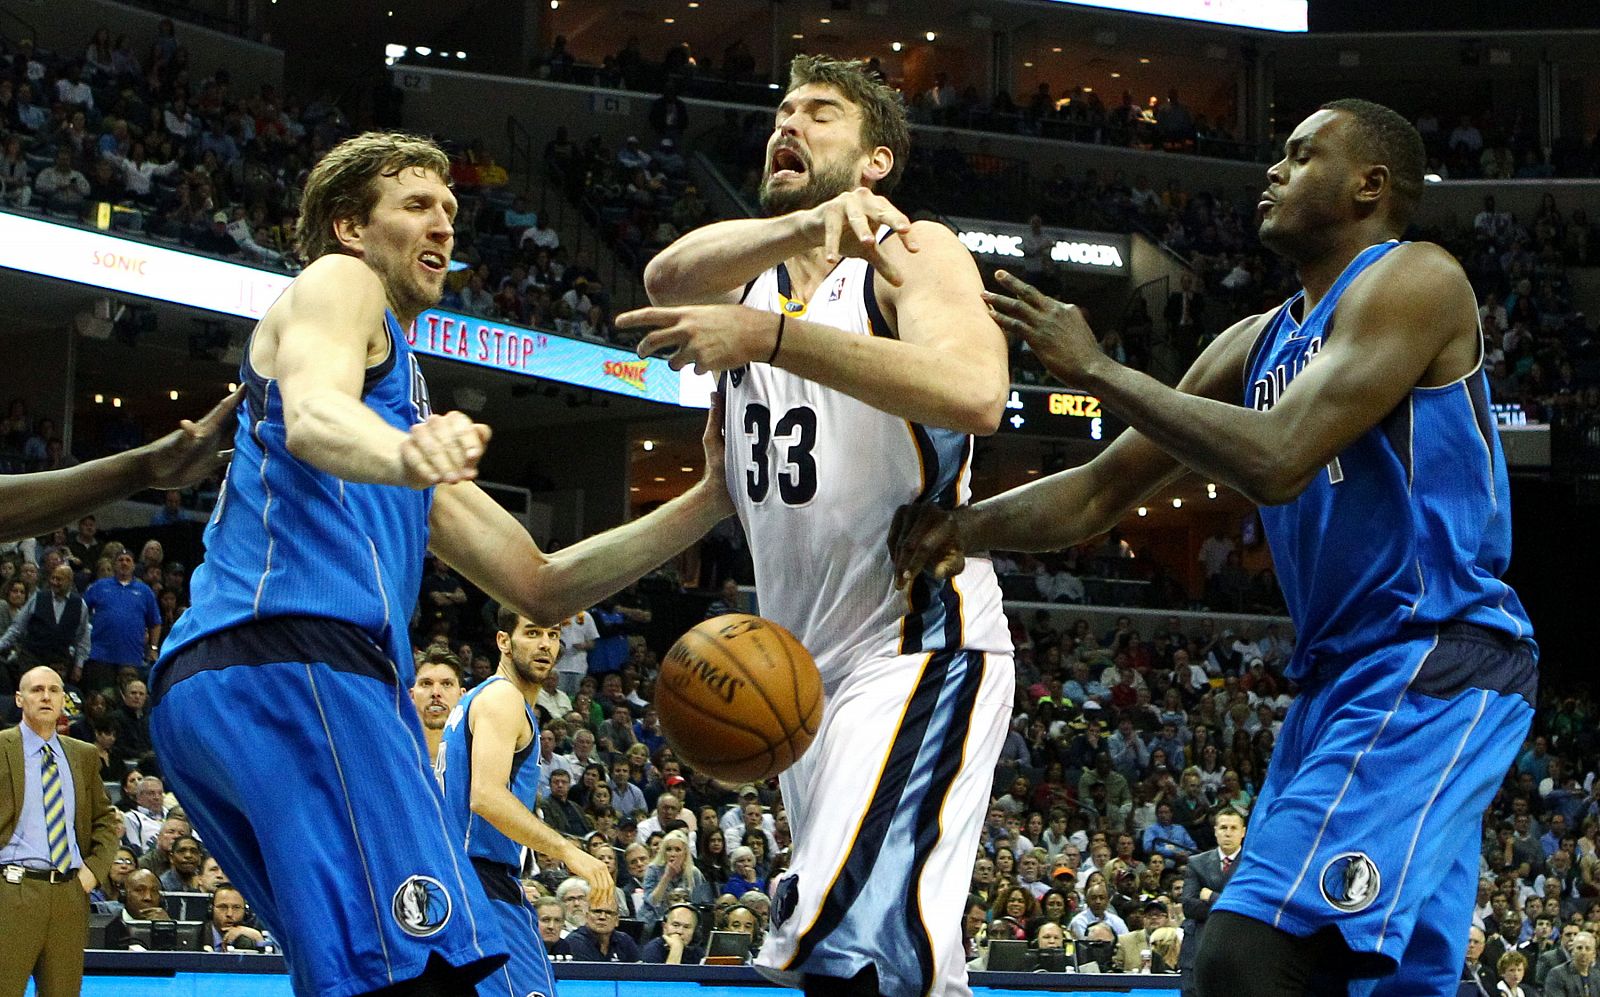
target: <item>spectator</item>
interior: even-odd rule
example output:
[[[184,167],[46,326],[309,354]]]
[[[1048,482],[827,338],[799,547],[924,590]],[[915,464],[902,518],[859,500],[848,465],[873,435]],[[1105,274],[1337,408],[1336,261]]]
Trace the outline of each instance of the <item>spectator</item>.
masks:
[[[146,869],[138,869],[128,874],[124,882],[124,908],[120,916],[110,922],[106,930],[106,948],[114,950],[144,949],[134,941],[130,928],[132,923],[142,921],[171,921],[171,917],[162,904],[162,894],[159,879],[154,873]]]
[[[154,776],[145,776],[139,781],[136,796],[137,805],[123,812],[123,840],[138,849],[140,853],[148,852],[154,845],[163,827],[167,814],[164,797],[164,787],[161,779]]]
[[[549,794],[540,804],[540,818],[552,829],[567,836],[578,837],[588,832],[588,824],[580,807],[568,796],[571,785],[571,775],[565,770],[559,769],[549,773]]]
[[[175,840],[170,849],[170,867],[160,878],[162,890],[169,893],[190,892],[200,892],[198,878],[206,856],[197,839],[185,834]]]
[[[83,174],[74,168],[72,150],[64,145],[58,148],[53,164],[40,170],[34,180],[34,195],[40,205],[54,212],[76,214],[81,211],[90,193],[90,183]]]
[[[223,885],[216,889],[212,897],[210,922],[204,947],[207,952],[269,952],[272,947],[265,933],[258,928],[245,924],[246,907],[243,895],[231,885]]]
[[[1097,883],[1088,887],[1085,892],[1086,907],[1072,918],[1068,926],[1069,933],[1076,939],[1086,938],[1089,926],[1104,923],[1118,936],[1126,934],[1128,929],[1124,921],[1110,906],[1109,889],[1103,884]]]
[[[192,830],[187,818],[175,813],[169,813],[168,817],[163,821],[153,847],[142,856],[139,863],[140,868],[151,872],[159,877],[164,875],[172,868],[172,850],[180,839],[192,834]]]
[[[617,902],[613,897],[603,901],[591,902],[586,915],[586,924],[572,931],[558,944],[557,953],[567,955],[576,961],[599,962],[639,962],[639,951],[637,945],[630,936],[617,930]]]
[[[14,615],[11,623],[0,638],[0,655],[15,647],[18,660],[16,670],[20,673],[38,665],[48,665],[62,675],[73,676],[81,672],[90,650],[90,614],[84,600],[73,588],[73,570],[67,564],[57,564],[49,573],[48,584],[39,588]]]
[[[112,578],[98,580],[89,586],[84,595],[84,602],[91,612],[92,629],[89,656],[84,668],[84,686],[91,689],[104,688],[113,684],[118,668],[132,666],[143,672],[156,655],[161,621],[159,608],[154,593],[145,583],[134,578],[134,558],[124,550],[114,561],[115,574]],[[124,750],[132,750],[134,746],[123,737]],[[141,740],[140,745],[147,748],[148,740]]]
[[[571,696],[576,696],[581,682],[588,670],[588,653],[600,635],[591,613],[581,612],[561,624],[563,651],[556,665],[559,689]]]
[[[688,834],[682,830],[675,830],[667,833],[662,839],[643,880],[644,894],[640,912],[648,932],[662,919],[666,910],[679,901],[675,897],[680,891],[688,902],[698,905],[710,905],[714,898],[710,884],[690,860],[692,850]]]
[[[703,961],[705,953],[703,948],[694,944],[699,918],[695,908],[687,904],[678,904],[669,909],[662,921],[662,932],[660,936],[646,943],[641,952],[639,961],[647,963],[696,965]]]

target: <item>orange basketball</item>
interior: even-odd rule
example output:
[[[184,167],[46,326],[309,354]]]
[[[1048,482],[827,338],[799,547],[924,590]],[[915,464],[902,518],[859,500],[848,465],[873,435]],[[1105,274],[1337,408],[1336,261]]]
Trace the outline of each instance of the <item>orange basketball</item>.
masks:
[[[725,783],[746,783],[771,778],[789,767],[808,747],[817,733],[822,711],[821,677],[811,655],[788,630],[766,619],[746,614],[728,614],[705,620],[684,634],[665,655],[654,694],[663,733],[677,756],[689,766]]]

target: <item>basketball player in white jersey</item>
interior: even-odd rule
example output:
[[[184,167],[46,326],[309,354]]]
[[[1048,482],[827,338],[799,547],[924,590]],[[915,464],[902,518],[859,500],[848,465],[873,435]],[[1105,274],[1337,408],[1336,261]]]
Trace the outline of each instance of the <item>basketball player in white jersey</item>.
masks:
[[[762,202],[770,217],[714,223],[684,236],[651,261],[645,280],[655,307],[618,317],[619,327],[656,327],[640,344],[640,354],[671,353],[672,366],[723,372],[727,483],[751,547],[763,613],[793,631],[816,658],[827,695],[821,728],[811,750],[780,778],[795,840],[791,870],[773,886],[772,930],[756,963],[766,976],[816,995],[967,995],[960,923],[975,845],[1011,708],[1014,666],[998,586],[988,561],[972,562],[946,585],[929,574],[898,591],[885,539],[896,505],[915,495],[952,507],[968,502],[973,435],[995,431],[1009,384],[1004,339],[980,299],[981,279],[968,252],[948,229],[931,222],[910,223],[885,197],[901,173],[910,140],[899,98],[855,63],[796,57],[768,147]]]

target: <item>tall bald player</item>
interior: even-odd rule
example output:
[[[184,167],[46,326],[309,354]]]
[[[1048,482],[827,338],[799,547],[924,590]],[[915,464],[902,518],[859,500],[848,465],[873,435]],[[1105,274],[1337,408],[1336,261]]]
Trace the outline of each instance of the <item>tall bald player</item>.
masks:
[[[774,886],[772,928],[756,963],[766,976],[814,994],[965,995],[968,991],[960,925],[971,858],[1011,707],[1014,664],[991,564],[974,558],[956,578],[920,577],[908,595],[897,592],[885,536],[897,505],[919,499],[951,509],[968,501],[973,435],[995,431],[1009,386],[1005,342],[980,301],[981,281],[968,250],[941,224],[909,221],[886,197],[901,174],[910,141],[899,97],[856,63],[797,57],[767,145],[762,202],[771,217],[714,224],[690,233],[654,258],[645,277],[655,307],[618,318],[618,326],[658,326],[640,343],[640,353],[671,352],[673,366],[724,371],[728,485],[752,551],[763,613],[793,631],[814,656],[823,676],[827,703],[815,745],[781,779],[795,841],[791,868]]]
[[[1406,119],[1388,108],[1353,98],[1326,104],[1295,128],[1259,202],[1261,242],[1294,263],[1304,289],[1281,305],[1224,331],[1174,389],[1106,358],[1080,312],[1004,275],[1009,293],[987,296],[1003,324],[1023,335],[1055,376],[1094,394],[1132,426],[1094,460],[953,514],[925,507],[901,518],[896,557],[906,572],[955,570],[963,549],[1053,550],[1096,536],[1192,468],[1256,501],[1298,639],[1285,673],[1301,690],[1284,721],[1237,869],[1210,910],[1196,957],[1196,989],[1204,997],[1263,997],[1313,992],[1451,995],[1457,989],[1480,863],[1481,819],[1530,727],[1538,677],[1531,622],[1505,576],[1511,545],[1510,486],[1489,400],[1475,294],[1458,262],[1440,246],[1399,241],[1423,193],[1424,142]],[[1397,807],[1396,786],[1411,790]]]

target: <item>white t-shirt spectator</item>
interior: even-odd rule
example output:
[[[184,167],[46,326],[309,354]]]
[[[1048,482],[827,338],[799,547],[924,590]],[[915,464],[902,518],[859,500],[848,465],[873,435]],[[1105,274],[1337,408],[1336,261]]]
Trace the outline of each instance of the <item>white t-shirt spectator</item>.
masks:
[[[587,673],[587,660],[588,648],[600,637],[592,613],[584,611],[564,622],[561,627],[563,651],[557,663],[558,672],[583,675]]]

